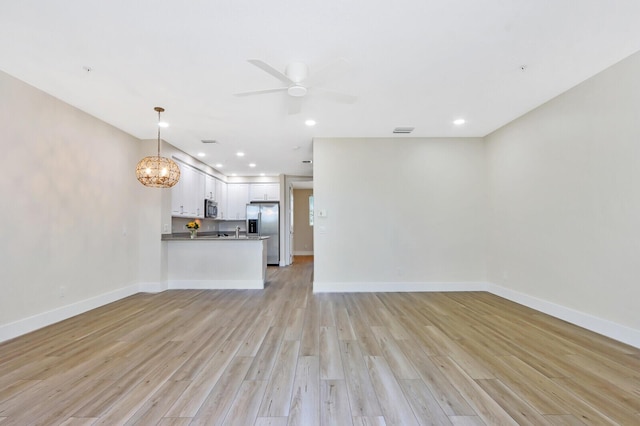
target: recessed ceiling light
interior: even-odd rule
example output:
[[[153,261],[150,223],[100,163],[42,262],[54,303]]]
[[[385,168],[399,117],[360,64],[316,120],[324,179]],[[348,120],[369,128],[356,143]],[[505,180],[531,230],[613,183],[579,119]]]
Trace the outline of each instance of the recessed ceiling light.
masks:
[[[264,173],[260,173],[260,176],[266,176],[266,174]]]
[[[231,176],[235,176],[233,177],[237,176],[237,173],[232,173]]]
[[[202,152],[201,152],[197,153],[198,158],[199,157],[203,157],[207,155],[206,154]]]
[[[218,163],[214,165],[216,166],[215,167],[219,168],[223,167],[223,164],[219,163]]]
[[[462,125],[465,124],[466,120],[461,118],[455,120],[454,119],[453,124],[460,126],[458,125]]]
[[[312,127],[310,126],[314,126],[316,125],[316,121],[312,119],[309,119],[305,121],[305,123],[306,125]]]
[[[255,163],[251,163],[250,162],[249,167],[254,168],[256,167],[256,164]]]
[[[300,149],[300,146],[295,146],[291,149],[296,150]]]
[[[159,121],[161,122],[158,122],[158,126],[162,128],[167,128],[169,125],[169,123],[163,121]]]
[[[245,155],[244,152],[238,152],[235,154],[239,157],[243,157]]]

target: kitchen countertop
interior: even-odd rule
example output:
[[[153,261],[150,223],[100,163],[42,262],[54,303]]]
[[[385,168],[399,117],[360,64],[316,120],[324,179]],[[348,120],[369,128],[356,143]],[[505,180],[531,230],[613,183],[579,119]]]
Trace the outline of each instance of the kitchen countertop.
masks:
[[[270,238],[269,236],[251,237],[247,237],[246,235],[242,235],[238,238],[235,238],[235,235],[223,236],[217,236],[217,234],[206,234],[202,235],[199,235],[192,240],[200,240],[213,241],[217,240],[224,241],[239,241],[256,240],[254,241],[264,240]],[[179,233],[177,234],[162,234],[161,241],[172,241],[191,240],[189,233]]]

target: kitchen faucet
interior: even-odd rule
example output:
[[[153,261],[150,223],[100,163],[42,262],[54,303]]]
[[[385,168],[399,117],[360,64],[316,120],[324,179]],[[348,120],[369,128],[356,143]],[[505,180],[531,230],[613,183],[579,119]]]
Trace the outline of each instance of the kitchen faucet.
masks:
[[[236,226],[235,231],[235,238],[237,239],[239,238],[240,226]]]

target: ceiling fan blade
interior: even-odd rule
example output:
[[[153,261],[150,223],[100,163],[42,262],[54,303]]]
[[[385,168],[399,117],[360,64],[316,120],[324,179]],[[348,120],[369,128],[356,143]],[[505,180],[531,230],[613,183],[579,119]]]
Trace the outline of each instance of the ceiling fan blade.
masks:
[[[317,87],[312,90],[319,91],[331,98],[337,101],[342,103],[346,103],[350,104],[355,102],[358,99],[357,96],[333,90],[322,88]]]
[[[304,80],[304,84],[308,87],[312,87],[323,83],[328,79],[337,77],[345,73],[349,68],[349,62],[342,58],[339,58],[332,61],[316,71],[311,72],[309,77]]]
[[[288,114],[291,115],[295,115],[300,113],[302,108],[302,98],[300,97],[290,97],[288,100]]]
[[[235,93],[234,96],[240,97],[247,96],[263,94],[278,92],[280,92],[288,90],[288,87],[280,87],[282,88],[277,88],[258,90]]]
[[[249,62],[266,72],[288,85],[295,83],[293,81],[283,73],[276,69],[270,65],[258,59],[249,59],[248,62]]]

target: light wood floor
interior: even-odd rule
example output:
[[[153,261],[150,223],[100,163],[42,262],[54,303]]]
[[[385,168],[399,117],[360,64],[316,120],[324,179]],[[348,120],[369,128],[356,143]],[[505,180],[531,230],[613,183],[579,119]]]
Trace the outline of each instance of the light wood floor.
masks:
[[[126,424],[333,425],[476,425],[529,424],[533,425],[640,424],[640,351],[485,293],[311,294],[312,263],[307,260],[286,268],[268,268],[269,283],[264,291],[169,291],[159,294],[139,294],[0,345],[0,426],[11,424],[117,425]]]

